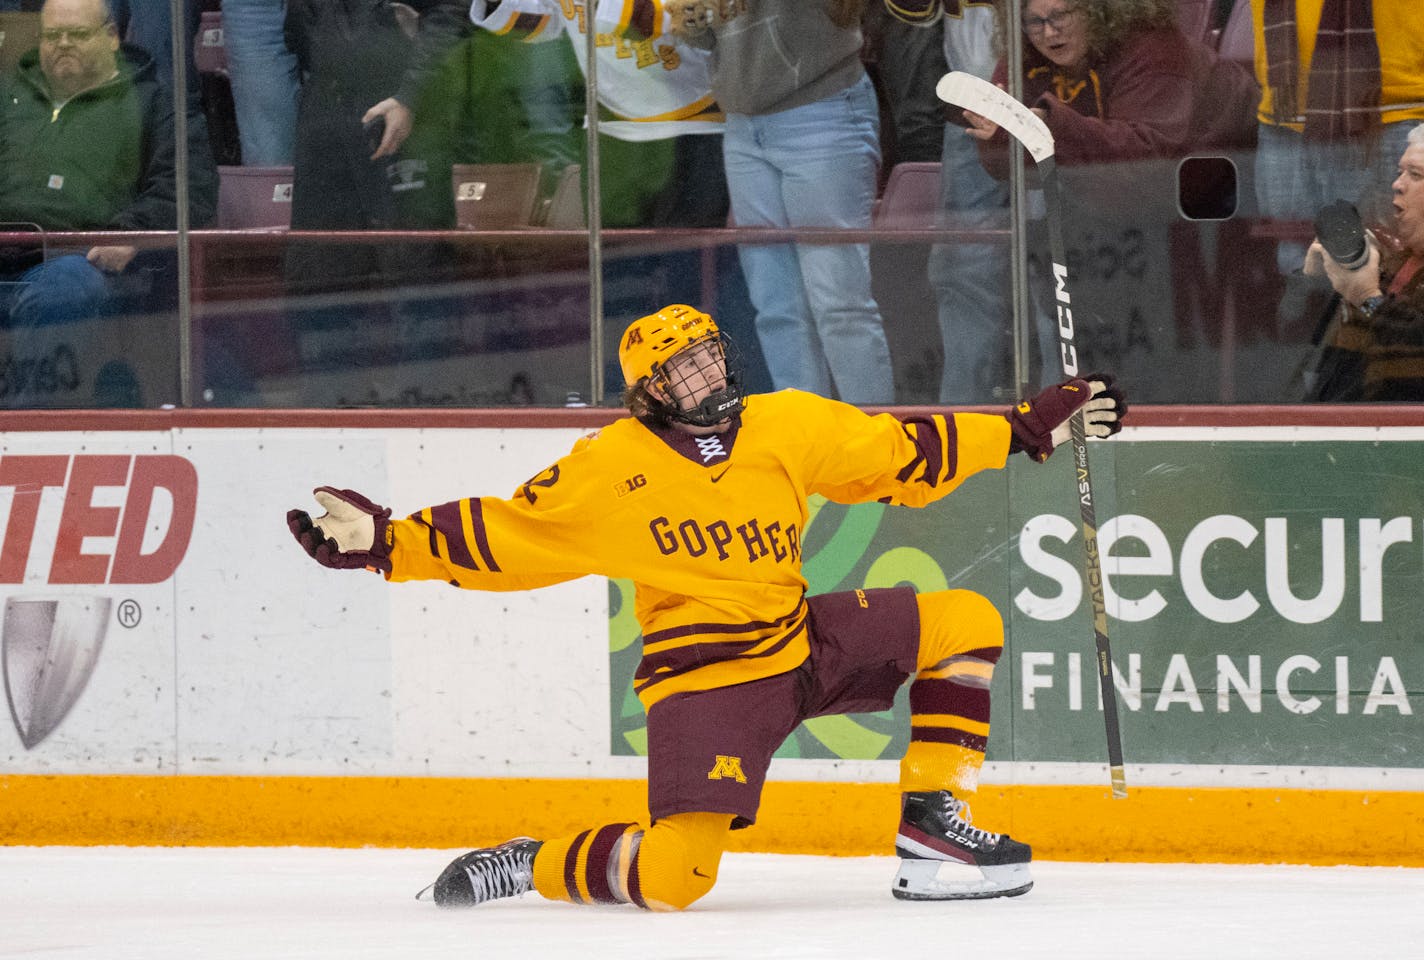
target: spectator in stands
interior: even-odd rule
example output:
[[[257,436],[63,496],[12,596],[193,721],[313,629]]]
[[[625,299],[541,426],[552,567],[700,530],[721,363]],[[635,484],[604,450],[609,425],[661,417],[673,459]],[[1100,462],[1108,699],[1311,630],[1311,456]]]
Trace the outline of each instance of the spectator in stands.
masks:
[[[1055,139],[1055,157],[1060,165],[1069,165],[1180,156],[1194,149],[1242,145],[1253,141],[1251,110],[1257,90],[1235,65],[1220,60],[1201,42],[1185,37],[1177,26],[1175,0],[1025,0],[1022,19],[1029,46],[1024,55],[1024,100],[1047,124]],[[986,144],[980,155],[1000,170],[1007,136],[984,117],[969,113],[970,135]],[[1007,81],[1007,62],[1001,59],[993,77],[999,84]]]
[[[287,44],[296,56],[302,76],[295,147],[291,227],[298,230],[453,229],[455,216],[451,184],[451,131],[418,121],[414,110],[425,89],[462,38],[471,29],[463,0],[415,0],[411,5],[384,3],[336,4],[315,0],[289,0],[284,28]],[[292,292],[349,291],[356,288],[445,280],[453,257],[445,245],[425,243],[326,243],[313,241],[288,245],[286,271]],[[419,15],[412,23],[408,10]]]
[[[941,403],[985,403],[1012,392],[1011,351],[1011,310],[1004,278],[1008,273],[1008,245],[1005,241],[937,243],[930,252],[929,277],[935,291],[944,357],[938,398]],[[980,162],[975,140],[967,134],[962,122],[944,123],[940,114],[941,225],[965,229],[1005,229],[1008,225],[1008,184],[989,175]],[[992,2],[949,4],[942,0],[883,0],[891,16],[941,37],[945,69],[964,71],[989,80],[997,59],[994,47],[995,17]],[[919,84],[932,97],[937,76],[922,78]],[[883,60],[893,61],[898,51],[886,50]],[[946,6],[951,6],[953,15],[946,15]]]
[[[41,12],[41,45],[23,57],[16,71],[0,82],[0,221],[35,223],[45,231],[170,230],[176,228],[174,119],[172,101],[155,75],[152,59],[136,48],[122,45],[110,9],[103,0],[47,0]],[[24,353],[24,332],[54,324],[89,320],[123,307],[142,259],[148,256],[171,257],[171,253],[140,254],[134,245],[100,245],[39,260],[39,253],[21,254],[2,267],[5,280],[16,281],[8,311],[12,353]],[[216,201],[216,174],[206,144],[190,129],[190,222],[202,226],[212,217]]]
[[[1389,213],[1389,185],[1410,128],[1424,118],[1424,72],[1418,52],[1424,48],[1424,23],[1417,4],[1406,0],[1375,0],[1368,4],[1336,0],[1269,0],[1250,4],[1255,72],[1262,89],[1254,186],[1262,216],[1278,221],[1310,221],[1321,207],[1339,198],[1355,203],[1368,219],[1379,221]],[[1333,294],[1322,278],[1303,275],[1300,269],[1306,250],[1304,241],[1284,240],[1277,244],[1276,265],[1285,286],[1277,309],[1277,324],[1318,342],[1331,315],[1329,304]],[[1321,399],[1320,387],[1307,373],[1303,387],[1304,399]]]
[[[597,46],[600,220],[604,228],[666,228],[672,230],[725,227],[730,203],[723,160],[723,114],[711,91],[711,54],[664,32],[652,38],[630,30],[615,41]],[[586,31],[583,11],[553,0],[474,0],[470,16],[483,30],[532,45],[527,54],[548,57],[549,42],[565,38],[580,71],[587,72]],[[663,286],[659,298],[695,302],[702,296],[700,282],[702,250],[670,245],[671,249],[605,258],[605,290],[628,288],[646,292],[650,277]],[[719,303],[706,305],[720,316],[724,328],[742,348],[743,375],[754,388],[769,389],[769,376],[757,345],[751,306],[746,304],[735,250],[716,249]],[[615,364],[605,378],[611,392],[618,380]],[[621,305],[605,301],[605,310],[613,316]],[[599,23],[599,30],[617,30],[617,23]],[[581,92],[576,117],[585,116]]]
[[[1176,194],[1175,164],[1151,180],[1153,168],[1143,161],[1172,160],[1193,151],[1245,146],[1254,141],[1253,106],[1259,94],[1249,73],[1238,64],[1221,60],[1201,40],[1186,37],[1178,27],[1175,0],[1024,0],[1021,20],[1028,43],[1024,52],[1023,100],[1047,124],[1055,139],[1055,158],[1073,187],[1067,191],[1069,221],[1086,222],[1097,216],[1117,215],[1143,234],[1144,260],[1166,265],[1169,255],[1164,239],[1148,241],[1139,210],[1146,197]],[[1088,350],[1087,368],[1116,361],[1129,379],[1131,366],[1112,353],[1123,339],[1110,337],[1118,308],[1103,298],[1097,303],[1082,297],[1074,313],[1085,327],[1095,315],[1104,319],[1101,336],[1080,337],[1080,356]],[[1007,135],[984,117],[966,111],[970,136],[980,141],[981,161],[998,177],[1007,178]],[[1052,365],[1039,373],[1040,382],[1058,378],[1054,329],[1048,312],[1040,303],[1037,340],[1041,362]],[[1006,85],[1007,62],[1001,58],[993,78]],[[1137,178],[1136,189],[1125,189],[1124,178]],[[1139,391],[1151,396],[1151,386],[1143,382]],[[1035,291],[1050,289],[1046,282],[1036,282]]]
[[[1326,336],[1319,399],[1346,401],[1424,401],[1424,158],[1424,123],[1410,126],[1392,189],[1392,215],[1386,218],[1365,264],[1352,270],[1336,262],[1316,241],[1309,246],[1304,267],[1306,275],[1326,277],[1339,297],[1338,313]]]
[[[296,57],[287,47],[284,36],[285,0],[223,0],[221,9],[229,76],[243,164],[251,166],[292,166],[300,81]]]
[[[722,114],[711,93],[710,54],[665,35],[657,37],[629,36],[597,47],[598,100],[605,112],[599,117],[603,227],[673,227],[681,229],[725,226],[728,202],[721,153]],[[580,68],[586,72],[586,26],[583,11],[551,0],[474,0],[470,17],[481,28],[536,44],[567,38]]]
[[[712,52],[712,91],[726,113],[724,152],[733,219],[738,227],[868,229],[871,223],[880,154],[877,96],[860,60],[862,0],[755,0],[736,4],[705,0],[672,0],[666,3],[670,32]],[[879,308],[872,294],[868,243],[747,243],[738,250],[756,315],[759,342],[775,388],[794,387],[858,404],[893,403],[895,383]]]
[[[169,91],[170,99],[177,103],[173,85],[174,54],[171,0],[108,0],[121,41],[142,50],[153,59],[156,80]],[[183,19],[179,33],[181,40],[180,54],[184,68],[185,115],[187,124],[194,129],[193,142],[209,142],[208,150],[216,155],[221,137],[221,122],[210,125],[202,87],[195,64],[192,39],[197,32],[201,14],[199,0],[181,0],[179,6]]]
[[[1411,129],[1424,118],[1424,67],[1419,56],[1424,47],[1424,18],[1413,0],[1375,0],[1369,4],[1334,0],[1266,0],[1252,4],[1256,77],[1261,86],[1257,162],[1255,182],[1262,214],[1273,219],[1310,221],[1321,207],[1338,198],[1352,201],[1372,220],[1388,215],[1396,159],[1404,150]],[[1304,245],[1287,243],[1278,248],[1278,267],[1285,275],[1301,266]],[[1319,24],[1313,32],[1298,29],[1299,24]]]

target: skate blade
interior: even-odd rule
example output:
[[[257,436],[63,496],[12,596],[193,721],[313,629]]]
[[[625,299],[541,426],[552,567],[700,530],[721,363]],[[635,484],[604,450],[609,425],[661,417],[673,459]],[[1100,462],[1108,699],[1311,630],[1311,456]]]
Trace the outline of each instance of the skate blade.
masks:
[[[434,900],[433,889],[435,884],[433,883],[421,889],[415,896],[416,901],[428,902]]]
[[[903,859],[892,884],[892,894],[896,899],[916,901],[943,900],[964,900],[1019,896],[1029,892],[1033,885],[1028,864],[1023,863],[978,867],[982,877],[975,880],[943,880],[938,877],[939,868],[948,861],[921,859]]]

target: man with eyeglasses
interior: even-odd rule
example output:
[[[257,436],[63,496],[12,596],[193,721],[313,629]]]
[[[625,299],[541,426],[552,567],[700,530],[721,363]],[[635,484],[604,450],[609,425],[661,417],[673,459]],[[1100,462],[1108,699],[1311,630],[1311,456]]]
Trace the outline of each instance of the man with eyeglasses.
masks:
[[[144,52],[121,44],[109,7],[101,0],[48,0],[42,9],[39,48],[24,54],[14,72],[0,80],[0,222],[33,224],[46,231],[173,230],[177,223],[173,105],[156,77],[152,61]],[[99,365],[111,351],[80,347],[88,328],[76,325],[57,332],[50,328],[103,318],[147,295],[145,266],[162,268],[172,253],[140,253],[133,244],[111,244],[65,249],[61,238],[49,237],[47,259],[34,250],[14,250],[0,262],[0,281],[5,281],[0,316],[8,334],[5,373],[0,380],[0,405],[27,406],[92,402],[93,371],[84,368],[86,356]],[[205,143],[190,151],[190,220],[196,225],[208,220],[216,205],[216,173]],[[56,364],[56,339],[70,348],[65,373],[46,376],[39,372]]]

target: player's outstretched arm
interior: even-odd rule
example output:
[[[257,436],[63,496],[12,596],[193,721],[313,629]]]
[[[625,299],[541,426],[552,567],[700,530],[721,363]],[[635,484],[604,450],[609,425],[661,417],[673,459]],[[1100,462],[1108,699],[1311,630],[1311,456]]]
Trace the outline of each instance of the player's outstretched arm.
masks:
[[[389,575],[392,569],[390,554],[392,543],[390,524],[391,510],[376,504],[355,491],[322,485],[313,491],[314,497],[326,513],[314,519],[304,511],[294,509],[287,513],[288,527],[302,548],[321,565],[337,569],[369,569]]]
[[[1070,419],[1081,409],[1084,416],[1084,436],[1104,438],[1120,432],[1127,405],[1123,391],[1113,385],[1114,379],[1110,374],[1094,373],[1082,378],[1072,379],[1046,389],[1030,400],[1023,400],[1006,414],[1012,429],[1010,452],[1024,452],[1037,462],[1044,462],[1056,447],[1069,440],[1071,433]]]

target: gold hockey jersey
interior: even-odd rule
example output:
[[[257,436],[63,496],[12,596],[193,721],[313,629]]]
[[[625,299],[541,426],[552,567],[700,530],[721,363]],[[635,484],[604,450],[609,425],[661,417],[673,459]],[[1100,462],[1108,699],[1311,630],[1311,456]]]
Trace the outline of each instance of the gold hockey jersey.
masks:
[[[877,501],[918,507],[941,498],[979,470],[1003,467],[1009,450],[1010,424],[1001,416],[963,413],[901,420],[889,414],[870,416],[852,406],[797,390],[750,396],[740,417],[726,434],[699,438],[627,417],[578,442],[570,453],[531,479],[510,499],[473,497],[427,508],[391,524],[391,580],[441,579],[466,589],[519,591],[592,574],[631,579],[636,585],[636,616],[643,632],[643,656],[633,684],[645,708],[674,693],[720,687],[775,675],[798,667],[809,654],[801,544],[811,493],[842,503]]]

